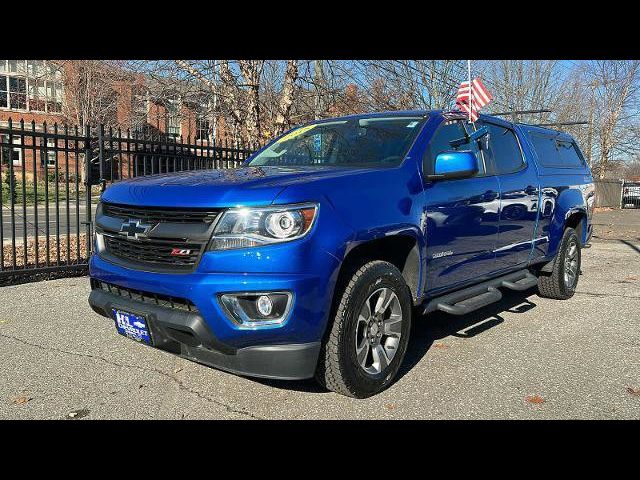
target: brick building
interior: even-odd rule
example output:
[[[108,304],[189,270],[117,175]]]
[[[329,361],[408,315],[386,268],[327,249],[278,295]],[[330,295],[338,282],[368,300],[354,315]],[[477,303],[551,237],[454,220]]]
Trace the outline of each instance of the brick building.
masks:
[[[36,170],[53,169],[56,163],[55,151],[56,140],[48,137],[46,148],[41,144],[34,148],[18,148],[11,145],[33,146],[31,137],[12,134],[6,131],[10,118],[14,128],[18,128],[22,119],[29,131],[32,127],[30,122],[35,122],[37,131],[42,132],[45,121],[48,133],[53,133],[54,125],[58,124],[58,132],[63,132],[65,124],[72,130],[79,121],[78,99],[73,97],[74,87],[80,77],[81,61],[9,60],[0,60],[0,128],[5,128],[0,135],[0,164],[6,169],[10,160],[18,172],[22,170],[33,172],[35,162]],[[106,123],[113,128],[120,128],[124,135],[165,135],[178,141],[181,137],[185,143],[199,144],[213,140],[207,104],[182,95],[180,85],[168,91],[165,84],[160,95],[157,86],[143,75],[121,71],[114,75],[112,66],[110,71],[105,70],[104,79],[109,74],[110,82],[103,91],[105,109],[112,109],[112,115]],[[72,155],[69,161],[71,171],[75,170],[75,159]],[[68,160],[58,157],[59,166]]]

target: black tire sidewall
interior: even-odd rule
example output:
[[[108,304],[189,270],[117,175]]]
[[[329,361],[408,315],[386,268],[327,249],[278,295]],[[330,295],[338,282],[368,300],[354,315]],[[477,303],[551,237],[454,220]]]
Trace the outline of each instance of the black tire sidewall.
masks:
[[[399,271],[390,264],[378,264],[359,278],[346,303],[346,307],[344,316],[342,342],[340,346],[340,366],[350,390],[358,397],[368,397],[380,391],[390,384],[396,375],[404,357],[408,344],[411,325],[412,305],[411,295],[407,286]],[[388,368],[378,374],[372,375],[364,371],[357,362],[355,348],[357,319],[363,304],[372,293],[381,288],[390,288],[397,296],[400,302],[403,318],[401,336],[398,349]]]

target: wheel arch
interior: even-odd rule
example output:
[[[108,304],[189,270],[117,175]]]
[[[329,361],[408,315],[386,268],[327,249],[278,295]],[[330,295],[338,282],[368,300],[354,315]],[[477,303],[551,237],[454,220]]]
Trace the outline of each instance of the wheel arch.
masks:
[[[420,244],[417,235],[410,233],[394,234],[351,244],[347,250],[340,267],[339,282],[347,277],[365,263],[374,260],[387,261],[399,269],[411,292],[413,303],[417,304],[422,291],[421,285],[422,281],[422,258]]]
[[[587,205],[579,188],[566,187],[560,190],[560,194],[557,198],[554,212],[550,223],[549,236],[549,249],[547,255],[550,257],[555,257],[563,234],[566,228],[569,227],[576,229],[581,245],[585,244],[588,223],[587,220]]]
[[[576,232],[580,241],[581,246],[582,244],[583,246],[586,240],[587,228],[587,214],[586,209],[580,208],[573,208],[566,213],[563,231],[567,228],[573,228]]]
[[[583,246],[586,240],[587,234],[587,215],[586,208],[579,207],[575,207],[566,211],[564,218],[560,226],[562,228],[557,228],[554,233],[554,250],[553,259],[542,266],[540,270],[542,272],[548,273],[552,272],[555,261],[558,254],[558,250],[560,242],[564,233],[567,228],[571,228],[575,230],[581,246]]]

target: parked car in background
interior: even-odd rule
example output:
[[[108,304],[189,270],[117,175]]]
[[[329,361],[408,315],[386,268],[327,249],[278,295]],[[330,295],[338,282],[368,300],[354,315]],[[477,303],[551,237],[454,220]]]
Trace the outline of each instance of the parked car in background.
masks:
[[[622,208],[636,208],[640,207],[640,182],[629,183],[625,182],[623,185],[622,194]]]
[[[407,111],[356,115],[319,121],[293,129],[255,153],[239,169],[186,172],[142,177],[115,183],[104,192],[96,213],[95,252],[90,261],[91,291],[89,303],[96,312],[113,320],[118,332],[135,340],[223,370],[249,376],[284,379],[314,378],[337,393],[360,398],[368,397],[391,385],[403,361],[415,312],[426,314],[438,310],[460,316],[500,300],[504,289],[526,290],[537,286],[540,296],[563,300],[573,297],[581,270],[581,250],[590,240],[594,188],[591,173],[575,141],[565,133],[484,116],[472,125],[461,112]]]

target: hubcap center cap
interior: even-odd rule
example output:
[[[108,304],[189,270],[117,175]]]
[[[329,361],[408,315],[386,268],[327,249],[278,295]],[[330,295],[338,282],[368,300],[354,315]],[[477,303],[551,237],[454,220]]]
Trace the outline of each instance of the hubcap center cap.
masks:
[[[377,323],[372,323],[372,325],[370,327],[370,331],[371,335],[377,335],[379,330],[378,327]]]

